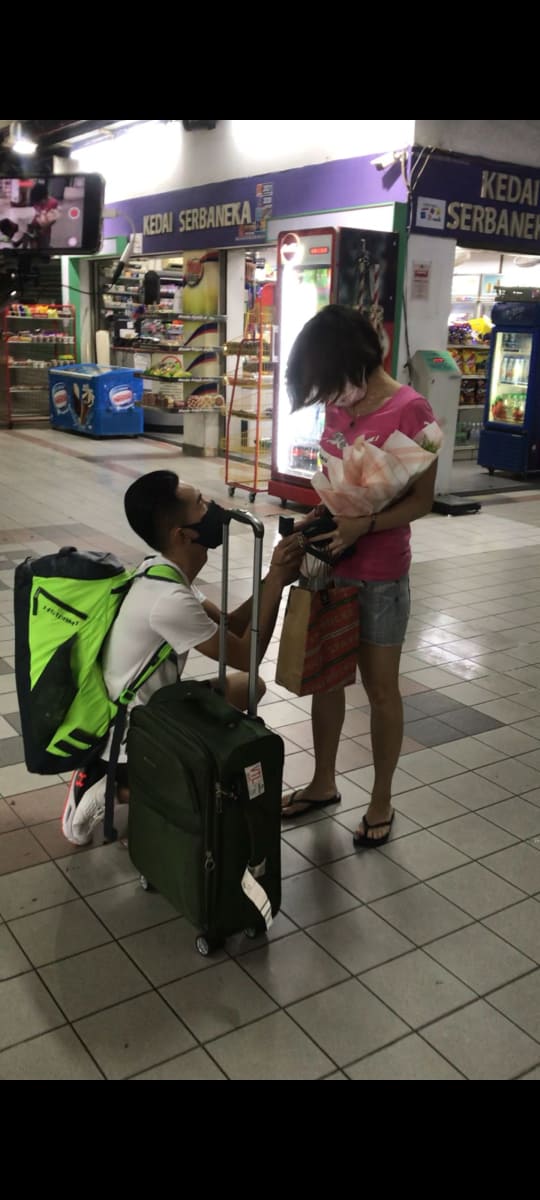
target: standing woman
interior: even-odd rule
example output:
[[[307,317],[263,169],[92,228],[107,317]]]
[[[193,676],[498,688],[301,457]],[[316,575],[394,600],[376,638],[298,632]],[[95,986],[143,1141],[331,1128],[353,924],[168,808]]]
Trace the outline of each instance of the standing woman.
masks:
[[[403,737],[403,711],[399,685],[400,659],[410,611],[409,570],[411,561],[410,524],[432,510],[436,470],[436,462],[400,500],[374,517],[336,518],[337,528],[326,543],[335,557],[334,581],[358,588],[360,632],[359,670],[371,709],[371,736],[375,777],[369,809],[352,838],[356,847],[376,848],[388,841],[394,816],[392,805],[392,780],[400,754]],[[396,429],[413,439],[435,418],[426,400],[413,389],[398,382],[384,371],[380,341],[369,321],[354,309],[330,304],[308,322],[297,337],[289,357],[287,377],[293,412],[309,404],[324,403],[327,412],[320,448],[323,470],[330,456],[343,457],[343,449],[360,436],[381,447]],[[282,816],[286,819],[340,802],[336,781],[336,760],[345,713],[345,689],[313,695],[312,713],[315,771],[310,785],[283,797]],[[348,547],[355,547],[351,555],[339,558]]]

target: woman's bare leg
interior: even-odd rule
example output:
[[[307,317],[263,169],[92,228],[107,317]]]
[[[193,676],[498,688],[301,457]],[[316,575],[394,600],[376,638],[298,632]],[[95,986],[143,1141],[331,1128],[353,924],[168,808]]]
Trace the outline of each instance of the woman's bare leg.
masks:
[[[362,682],[369,699],[371,711],[371,735],[375,776],[370,805],[365,816],[370,825],[383,823],[381,828],[367,833],[369,838],[378,840],[388,834],[391,815],[392,780],[400,755],[403,738],[403,707],[399,687],[399,670],[402,646],[381,646],[363,643],[360,648],[359,661]],[[364,827],[360,826],[358,834],[365,833]]]

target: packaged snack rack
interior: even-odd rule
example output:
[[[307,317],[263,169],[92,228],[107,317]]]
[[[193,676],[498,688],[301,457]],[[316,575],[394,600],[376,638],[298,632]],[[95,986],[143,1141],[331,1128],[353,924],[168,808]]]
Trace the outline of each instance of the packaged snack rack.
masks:
[[[0,421],[9,428],[21,423],[49,420],[49,368],[69,365],[76,361],[75,311],[73,306],[53,303],[21,304],[14,303],[2,310],[0,333]]]

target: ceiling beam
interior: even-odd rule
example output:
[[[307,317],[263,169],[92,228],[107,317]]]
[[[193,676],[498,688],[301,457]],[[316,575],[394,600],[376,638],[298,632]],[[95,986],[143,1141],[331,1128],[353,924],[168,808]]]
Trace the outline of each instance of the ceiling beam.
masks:
[[[63,143],[68,139],[72,139],[116,124],[116,120],[106,120],[58,122],[56,126],[43,131],[37,130],[37,136],[42,147],[52,147]]]

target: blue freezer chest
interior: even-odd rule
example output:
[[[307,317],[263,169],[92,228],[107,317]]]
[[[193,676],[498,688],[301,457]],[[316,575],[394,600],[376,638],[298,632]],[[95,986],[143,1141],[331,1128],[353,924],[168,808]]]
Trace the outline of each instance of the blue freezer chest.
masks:
[[[130,368],[106,367],[95,364],[71,364],[65,367],[52,368],[49,372],[49,392],[50,420],[53,428],[98,437],[117,436],[134,436],[143,433],[144,418],[142,406],[143,382]]]

